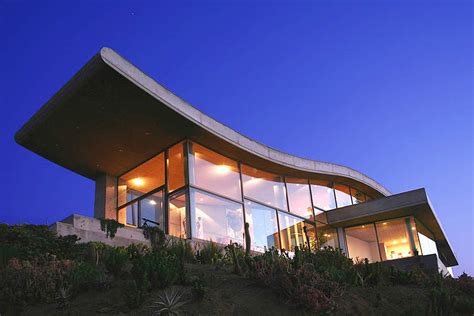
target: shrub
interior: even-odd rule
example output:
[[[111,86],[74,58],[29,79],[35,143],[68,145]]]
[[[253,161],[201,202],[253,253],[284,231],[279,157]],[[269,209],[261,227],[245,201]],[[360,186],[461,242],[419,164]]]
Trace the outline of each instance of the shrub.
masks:
[[[126,248],[122,247],[106,247],[104,251],[104,263],[106,268],[108,272],[112,273],[113,275],[117,277],[121,275],[126,264],[128,262],[129,254]]]
[[[335,281],[331,280],[328,271],[319,272],[315,266],[311,261],[318,261],[308,254],[297,254],[291,259],[286,253],[280,255],[276,249],[271,249],[262,255],[255,257],[255,264],[250,276],[262,282],[266,285],[272,288],[288,299],[290,303],[318,312],[328,312],[334,309],[335,305],[334,298],[343,294],[344,287]]]
[[[184,273],[179,262],[175,256],[167,254],[167,253],[163,251],[161,252],[154,252],[148,253],[134,261],[132,270],[132,274],[139,288],[148,288],[148,283],[152,289],[161,289],[169,286],[173,284],[182,277],[184,277]]]
[[[145,245],[141,244],[137,244],[131,243],[126,249],[127,252],[130,259],[133,260],[137,259],[145,255],[145,254],[150,252],[150,249]]]
[[[5,224],[0,224],[0,245],[2,245],[2,256],[7,260],[14,257],[24,260],[30,260],[34,258],[41,257],[45,258],[49,255],[54,255],[59,259],[74,259],[79,258],[83,255],[84,246],[76,244],[79,239],[76,235],[58,236],[49,230],[47,225],[14,225],[10,226]]]
[[[76,294],[77,293],[91,289],[104,287],[105,279],[104,272],[99,269],[94,265],[84,262],[79,262],[72,267],[68,272],[66,281]]]
[[[170,242],[167,248],[168,253],[173,255],[179,259],[181,262],[181,260],[187,263],[195,263],[196,261],[195,252],[191,245],[191,244],[188,240],[180,239],[174,239],[174,240]]]
[[[7,266],[0,269],[0,301],[2,306],[9,305],[22,305],[40,302],[52,302],[56,299],[59,289],[68,286],[67,276],[74,267],[74,263],[68,260],[58,260],[54,259],[45,261],[41,260],[29,261],[15,258],[10,260]]]
[[[145,238],[149,240],[150,240],[151,246],[153,251],[158,251],[167,247],[167,239],[165,234],[164,231],[157,226],[152,226],[144,225],[143,228],[143,233]]]
[[[158,296],[158,300],[154,301],[151,307],[153,315],[178,315],[180,310],[182,306],[188,303],[184,298],[183,292],[175,288],[171,288],[162,292]]]
[[[205,243],[203,247],[199,250],[196,256],[199,262],[203,264],[207,264],[216,263],[222,259],[223,255],[222,248],[217,245],[216,243],[211,240],[210,242]]]
[[[125,224],[122,224],[115,220],[111,219],[100,219],[101,230],[105,232],[106,234],[106,238],[108,238],[113,239],[115,236],[118,229],[119,228],[123,228]]]

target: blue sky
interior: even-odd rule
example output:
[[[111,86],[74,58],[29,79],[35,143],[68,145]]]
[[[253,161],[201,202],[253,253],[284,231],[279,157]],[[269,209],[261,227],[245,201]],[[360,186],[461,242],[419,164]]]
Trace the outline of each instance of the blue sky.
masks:
[[[303,157],[346,165],[367,174],[395,193],[425,187],[461,264],[456,271],[474,274],[473,194],[473,8],[471,1],[313,1],[309,2],[231,1],[150,2],[140,1],[83,1],[75,3],[0,0],[0,34],[2,39],[0,89],[0,162],[3,167],[0,185],[3,198],[0,207],[0,220],[12,223],[51,223],[73,213],[93,214],[94,183],[46,160],[17,145],[13,139],[15,131],[103,46],[111,47],[168,88],[207,114],[246,135],[272,147]]]

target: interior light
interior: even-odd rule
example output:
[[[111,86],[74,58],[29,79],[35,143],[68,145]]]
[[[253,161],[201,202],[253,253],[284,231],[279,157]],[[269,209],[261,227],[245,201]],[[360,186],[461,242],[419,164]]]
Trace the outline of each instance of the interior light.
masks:
[[[144,180],[141,178],[135,178],[131,180],[132,184],[136,186],[143,186],[144,184]]]
[[[157,202],[153,200],[151,200],[150,199],[149,204],[153,205],[157,205]]]
[[[395,240],[393,242],[394,245],[398,244],[398,242],[399,241]]]
[[[403,239],[402,242],[405,243],[407,242],[407,239]]]
[[[230,166],[224,165],[217,165],[216,167],[215,165],[216,171],[216,173],[221,174],[226,174],[231,171],[231,170]]]
[[[410,229],[414,231],[415,229],[415,227],[413,227]]]
[[[387,222],[383,222],[383,225],[387,225]]]

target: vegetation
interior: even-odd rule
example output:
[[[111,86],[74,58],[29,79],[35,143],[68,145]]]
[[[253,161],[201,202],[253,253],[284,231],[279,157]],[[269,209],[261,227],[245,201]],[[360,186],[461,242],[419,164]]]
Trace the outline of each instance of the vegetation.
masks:
[[[152,242],[151,248],[141,245],[132,245],[128,247],[113,247],[94,242],[79,244],[76,236],[58,237],[51,233],[46,226],[24,225],[10,226],[0,224],[0,314],[17,315],[26,309],[47,304],[55,305],[57,311],[63,310],[73,314],[74,302],[87,293],[96,296],[106,295],[117,292],[118,297],[110,302],[111,306],[117,305],[117,301],[121,301],[117,310],[107,311],[113,313],[137,309],[162,315],[175,315],[184,310],[207,314],[235,313],[235,308],[240,308],[240,313],[253,313],[263,298],[267,302],[266,291],[274,291],[276,307],[268,306],[268,314],[277,313],[366,314],[388,314],[471,315],[474,311],[474,279],[465,274],[456,279],[438,273],[417,268],[409,271],[401,271],[379,263],[371,264],[366,260],[355,264],[338,250],[327,248],[322,250],[298,249],[292,255],[271,248],[265,253],[253,256],[239,244],[231,243],[223,248],[213,242],[202,244],[198,252],[189,241],[176,239],[168,240],[159,228],[150,228],[147,233]],[[225,302],[238,300],[243,297],[239,304]],[[394,301],[396,297],[404,298],[401,302]]]
[[[100,219],[101,229],[102,231],[106,232],[106,238],[108,238],[113,239],[115,236],[118,229],[119,228],[123,228],[125,224],[122,224],[112,219]]]

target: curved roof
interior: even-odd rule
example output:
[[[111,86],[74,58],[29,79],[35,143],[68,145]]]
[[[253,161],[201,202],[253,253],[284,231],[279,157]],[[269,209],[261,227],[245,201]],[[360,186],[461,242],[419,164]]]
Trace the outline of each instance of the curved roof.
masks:
[[[146,160],[164,148],[175,142],[185,138],[191,138],[231,157],[253,166],[286,175],[306,177],[330,178],[363,189],[377,197],[391,195],[388,190],[371,178],[353,169],[339,165],[297,157],[271,148],[245,136],[204,114],[155,81],[110,48],[102,48],[99,53],[95,56],[18,131],[15,138],[18,143],[48,159],[80,174],[93,179],[100,173],[118,175]]]

